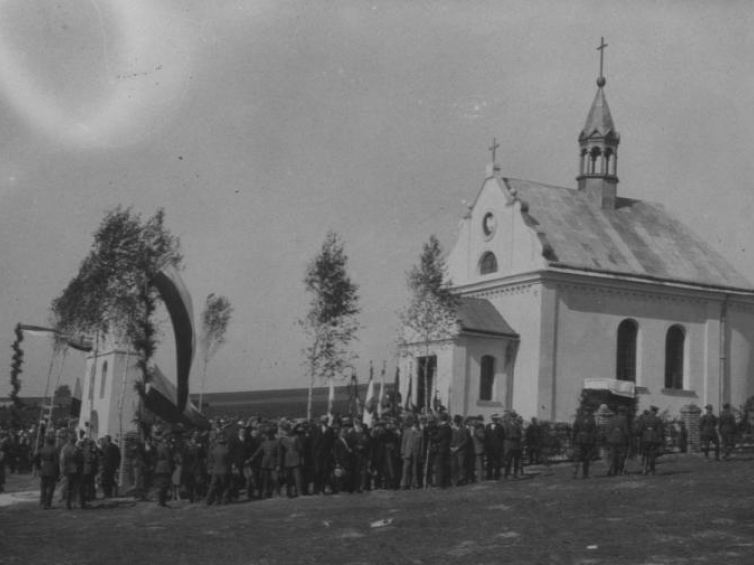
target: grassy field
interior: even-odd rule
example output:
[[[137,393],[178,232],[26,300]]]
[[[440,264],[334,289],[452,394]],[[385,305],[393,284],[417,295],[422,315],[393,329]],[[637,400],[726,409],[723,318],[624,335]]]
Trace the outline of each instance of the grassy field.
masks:
[[[28,477],[9,476],[8,488],[18,492],[0,498],[0,564],[44,564],[99,565],[112,563],[260,565],[293,564],[438,564],[453,563],[494,564],[713,564],[754,564],[754,461],[743,457],[728,463],[708,462],[696,454],[662,459],[656,477],[633,474],[608,478],[603,464],[595,464],[593,478],[573,480],[569,464],[528,468],[525,479],[476,484],[447,490],[379,491],[364,494],[274,499],[208,507],[175,501],[167,510],[153,503],[119,499],[98,502],[92,510],[39,509],[35,493],[19,494],[32,486]]]

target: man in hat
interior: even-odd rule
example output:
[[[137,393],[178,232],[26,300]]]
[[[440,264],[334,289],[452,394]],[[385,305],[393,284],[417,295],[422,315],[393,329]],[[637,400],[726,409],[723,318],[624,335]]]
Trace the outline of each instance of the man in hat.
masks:
[[[503,425],[505,433],[504,440],[504,478],[509,479],[512,470],[514,479],[523,474],[522,461],[522,446],[523,432],[522,423],[515,411],[506,414]]]
[[[713,413],[713,408],[711,404],[705,405],[705,413],[700,420],[700,436],[702,451],[704,453],[705,459],[709,459],[710,442],[714,444],[715,460],[720,462],[720,445],[718,435],[718,419]]]
[[[451,480],[453,486],[458,486],[466,482],[466,449],[468,445],[468,436],[462,415],[455,415],[452,422],[451,427],[450,456]]]
[[[485,458],[485,433],[484,418],[480,415],[472,421],[472,427],[473,461],[474,482],[480,482],[485,480],[485,470],[484,466]]]
[[[450,480],[450,469],[451,445],[453,434],[449,422],[449,416],[446,412],[439,415],[439,422],[435,432],[436,436],[434,442],[436,445],[435,459],[433,467],[437,478],[436,486],[443,488],[448,488]]]
[[[735,446],[735,441],[737,430],[737,422],[729,403],[725,403],[719,419],[719,429],[722,440],[723,459],[730,462],[731,454]]]
[[[423,438],[423,434],[419,427],[419,423],[415,416],[409,416],[401,437],[401,447],[400,451],[403,464],[402,471],[402,475],[400,487],[406,490],[413,488],[418,488],[420,484],[420,476]]]
[[[95,442],[88,438],[84,437],[80,442],[80,446],[82,458],[82,469],[79,490],[79,499],[81,508],[87,508],[87,504],[96,498],[96,485],[95,481],[98,470],[98,459],[99,459]]]
[[[658,414],[659,410],[657,406],[651,406],[649,412],[644,415],[641,422],[640,433],[642,448],[644,455],[644,474],[655,474],[656,459],[664,442],[664,426],[662,421]]]
[[[105,498],[110,498],[114,495],[115,485],[115,475],[120,466],[121,459],[120,448],[113,443],[110,435],[105,435],[103,439],[101,450],[102,450],[100,460],[101,465],[102,485],[103,491]]]

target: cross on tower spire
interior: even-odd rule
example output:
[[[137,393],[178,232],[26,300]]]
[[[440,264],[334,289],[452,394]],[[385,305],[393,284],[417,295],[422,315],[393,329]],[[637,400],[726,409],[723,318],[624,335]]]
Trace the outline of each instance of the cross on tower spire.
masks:
[[[606,79],[605,79],[603,74],[604,56],[604,49],[609,45],[605,43],[604,38],[605,37],[601,37],[601,41],[600,45],[597,49],[600,53],[600,67],[598,81],[598,86],[602,87],[606,83]]]

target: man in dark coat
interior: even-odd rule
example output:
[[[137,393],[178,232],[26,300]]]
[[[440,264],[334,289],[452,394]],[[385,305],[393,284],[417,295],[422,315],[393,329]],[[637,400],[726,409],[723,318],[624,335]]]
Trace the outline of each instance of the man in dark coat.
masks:
[[[735,416],[732,411],[730,403],[725,403],[719,419],[719,430],[722,440],[723,459],[726,461],[730,460],[732,452],[735,446],[735,442],[737,430],[737,424]]]
[[[505,432],[501,422],[500,414],[493,414],[492,421],[485,429],[486,474],[488,480],[497,480],[500,478],[504,454],[504,446]]]
[[[713,413],[713,408],[711,404],[705,405],[705,413],[700,420],[700,435],[702,451],[707,459],[709,458],[710,443],[714,443],[715,460],[720,461],[720,445],[718,435],[718,419]]]
[[[525,433],[525,444],[528,457],[529,465],[541,464],[542,436],[542,429],[536,417],[532,417],[529,424],[526,428]]]
[[[370,436],[359,419],[353,419],[353,427],[348,436],[348,442],[353,454],[352,456],[353,470],[351,488],[360,493],[369,488],[369,470],[371,446]]]
[[[436,439],[435,437],[436,448],[434,468],[437,479],[437,486],[441,488],[448,488],[450,481],[450,469],[451,445],[453,433],[450,426],[448,414],[442,413],[439,417],[439,423],[436,429]]]
[[[333,430],[328,424],[328,416],[325,415],[320,417],[319,422],[311,431],[310,444],[311,458],[313,474],[313,490],[314,494],[324,494],[328,486],[332,492],[332,486],[330,483],[330,478],[332,467],[332,453],[335,437]]]
[[[103,491],[105,498],[110,498],[114,495],[115,481],[115,475],[120,466],[121,459],[120,448],[113,443],[110,435],[105,435],[103,440],[101,461],[102,485]]]
[[[45,439],[45,445],[41,448],[37,454],[37,465],[40,477],[40,504],[45,509],[51,508],[56,483],[59,477],[60,469],[60,463],[58,450],[55,445],[55,435],[49,434]]]
[[[289,498],[294,498],[303,494],[302,468],[304,460],[304,448],[303,441],[299,434],[299,427],[286,423],[281,426],[280,448],[279,455],[279,468],[285,473],[286,485],[286,493]]]
[[[453,419],[451,426],[450,459],[451,475],[451,483],[454,487],[466,483],[466,460],[468,441],[468,434],[462,416],[456,415]]]

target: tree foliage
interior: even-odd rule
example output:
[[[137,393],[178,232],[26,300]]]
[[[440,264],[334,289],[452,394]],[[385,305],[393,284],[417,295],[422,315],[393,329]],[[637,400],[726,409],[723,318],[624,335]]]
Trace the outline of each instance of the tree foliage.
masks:
[[[431,408],[432,394],[427,385],[427,371],[429,347],[432,342],[453,338],[457,331],[457,310],[459,299],[451,290],[451,283],[447,276],[444,254],[438,239],[432,234],[428,242],[424,244],[418,264],[413,267],[407,276],[407,285],[410,295],[409,304],[397,313],[402,325],[398,341],[399,348],[405,350],[408,345],[418,343],[423,345],[426,353],[424,362],[421,366],[425,387],[426,398],[419,400],[419,404]]]
[[[53,300],[51,309],[54,327],[66,335],[83,335],[95,338],[102,335],[111,335],[115,340],[130,344],[140,355],[140,363],[144,372],[156,346],[156,329],[153,317],[159,294],[150,282],[158,271],[167,265],[180,268],[182,261],[179,239],[171,234],[164,226],[164,210],[160,209],[146,221],[130,209],[119,206],[107,212],[93,236],[94,240],[88,255],[84,258],[76,275],[58,297]]]
[[[227,297],[211,293],[206,297],[205,306],[202,315],[202,333],[200,343],[204,356],[207,361],[213,357],[221,346],[225,344],[227,330],[233,310],[229,300]]]
[[[306,317],[300,322],[310,339],[309,346],[304,350],[312,378],[333,378],[342,374],[354,358],[349,347],[359,328],[357,316],[360,311],[358,287],[351,279],[347,272],[347,256],[344,249],[344,244],[335,232],[329,231],[319,252],[308,266],[304,280],[305,288],[311,297],[309,310]]]
[[[410,295],[409,304],[398,313],[403,327],[399,341],[402,346],[414,341],[419,341],[427,345],[431,342],[452,337],[456,330],[457,315],[456,315],[459,299],[451,290],[451,281],[447,279],[443,250],[437,238],[432,234],[428,242],[424,244],[419,263],[412,268],[407,277],[407,285]]]

